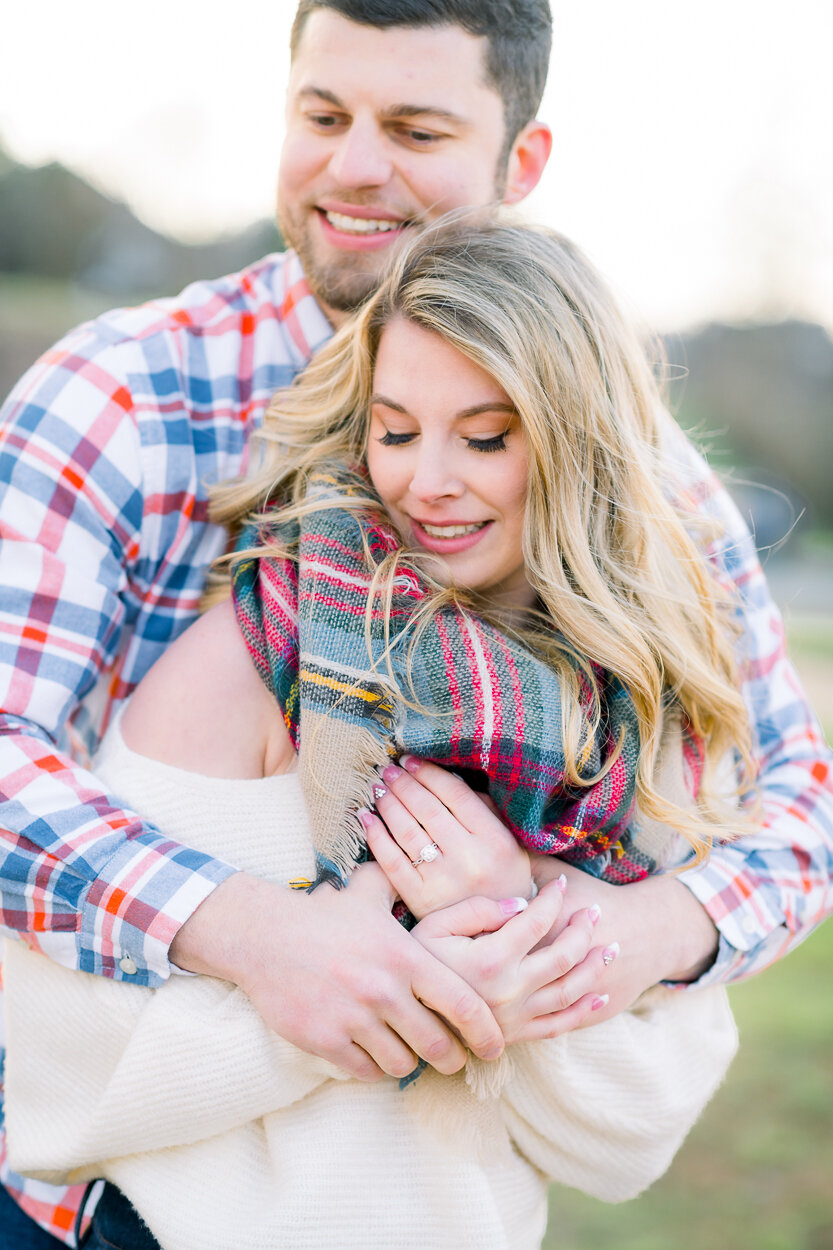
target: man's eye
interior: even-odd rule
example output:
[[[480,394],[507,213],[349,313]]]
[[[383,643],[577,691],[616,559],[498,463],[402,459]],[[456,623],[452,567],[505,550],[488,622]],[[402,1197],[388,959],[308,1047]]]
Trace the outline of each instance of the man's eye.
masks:
[[[437,142],[443,138],[443,136],[435,132],[424,131],[418,128],[406,127],[402,127],[399,132],[400,136],[407,141],[417,146],[428,146]]]
[[[386,431],[384,435],[377,440],[382,446],[396,446],[403,445],[411,441],[415,436],[411,433],[394,433],[390,431]]]
[[[484,439],[471,438],[467,440],[467,446],[471,449],[481,452],[495,452],[505,450],[506,446],[506,431],[498,435]]]
[[[339,116],[328,114],[308,114],[308,120],[315,126],[319,128],[326,129],[333,128],[342,123],[343,119]]]

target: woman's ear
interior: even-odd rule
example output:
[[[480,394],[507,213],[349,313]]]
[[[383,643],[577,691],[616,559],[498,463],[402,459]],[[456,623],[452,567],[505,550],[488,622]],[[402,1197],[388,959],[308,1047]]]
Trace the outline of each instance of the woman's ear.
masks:
[[[511,204],[521,201],[532,191],[539,181],[551,152],[553,140],[550,128],[540,121],[532,121],[521,130],[513,143],[508,160],[506,182],[502,203]]]

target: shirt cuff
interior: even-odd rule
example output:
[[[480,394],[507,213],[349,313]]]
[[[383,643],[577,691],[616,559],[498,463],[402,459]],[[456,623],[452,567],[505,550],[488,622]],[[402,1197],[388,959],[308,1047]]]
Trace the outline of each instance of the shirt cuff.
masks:
[[[775,960],[791,940],[785,925],[766,905],[765,891],[760,887],[756,890],[744,889],[730,863],[724,863],[721,853],[716,851],[705,864],[679,874],[678,880],[691,891],[713,921],[719,933],[718,951],[712,964],[697,980],[684,983],[684,988],[704,988],[711,985],[728,983],[751,975]]]
[[[125,843],[88,888],[81,903],[81,927],[78,933],[75,968],[135,984],[157,987],[173,975],[184,972],[169,961],[169,947],[176,933],[220,883],[238,871],[235,867],[160,837],[146,835]]]

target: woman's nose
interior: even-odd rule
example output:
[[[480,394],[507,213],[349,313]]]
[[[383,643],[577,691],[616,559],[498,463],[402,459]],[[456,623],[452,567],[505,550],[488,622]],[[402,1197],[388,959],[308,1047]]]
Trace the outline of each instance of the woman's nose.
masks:
[[[441,448],[425,446],[418,454],[414,468],[410,490],[415,497],[426,502],[443,498],[459,498],[465,490],[463,482],[455,472],[447,451]]]

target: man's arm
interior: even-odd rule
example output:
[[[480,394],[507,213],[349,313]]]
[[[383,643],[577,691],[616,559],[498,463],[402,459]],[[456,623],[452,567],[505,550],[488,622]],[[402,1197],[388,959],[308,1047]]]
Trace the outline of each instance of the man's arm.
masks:
[[[116,657],[126,616],[136,608],[131,583],[142,581],[142,525],[146,494],[155,488],[143,479],[143,457],[129,389],[106,363],[115,353],[83,327],[51,351],[23,378],[3,409],[0,425],[0,792],[4,805],[0,838],[0,884],[3,923],[11,929],[37,934],[42,949],[67,965],[153,985],[169,975],[168,944],[179,925],[233,869],[178,846],[102,790],[95,779],[56,747],[69,716]]]
[[[750,716],[762,809],[761,829],[733,843],[717,846],[704,867],[683,874],[679,879],[706,910],[720,933],[720,946],[713,967],[697,984],[740,979],[758,972],[798,945],[833,908],[833,755],[787,653],[782,618],[774,605],[749,532],[727,493],[689,447],[689,453],[697,478],[694,489],[701,514],[717,518],[725,530],[708,553],[720,576],[738,596],[741,633],[737,649],[742,691]]]

